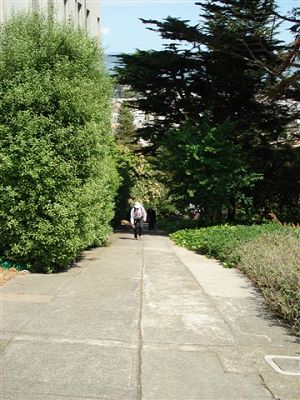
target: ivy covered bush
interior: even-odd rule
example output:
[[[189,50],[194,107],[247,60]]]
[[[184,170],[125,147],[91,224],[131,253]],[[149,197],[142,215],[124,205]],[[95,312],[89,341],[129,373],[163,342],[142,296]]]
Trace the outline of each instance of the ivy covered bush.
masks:
[[[177,244],[218,259],[227,267],[236,267],[243,271],[261,290],[268,306],[280,316],[284,318],[295,328],[299,329],[300,323],[300,229],[293,226],[284,226],[278,223],[268,223],[268,224],[245,226],[247,225],[222,225],[196,229],[187,229],[178,231],[170,235]]]
[[[246,243],[255,239],[261,235],[271,234],[274,233],[291,234],[299,237],[299,231],[295,228],[291,226],[284,226],[277,223],[265,223],[267,224],[255,225],[229,225],[227,224],[201,228],[197,229],[186,229],[177,231],[169,236],[175,241],[175,243],[179,245],[217,259],[221,261],[225,267],[235,267],[240,259],[240,255],[237,249]]]
[[[245,244],[238,249],[240,260],[238,266],[261,290],[270,308],[291,323],[296,329],[300,329],[300,256],[299,235],[289,234],[277,233],[259,236],[258,238]]]
[[[118,179],[114,158],[114,146],[110,125],[111,82],[104,69],[101,51],[98,44],[68,25],[56,23],[39,14],[22,14],[16,16],[1,26],[0,37],[0,235],[0,255],[14,262],[25,264],[31,271],[48,272],[59,271],[67,267],[88,246],[103,244],[110,230],[109,223],[113,216],[113,201],[118,185]]]

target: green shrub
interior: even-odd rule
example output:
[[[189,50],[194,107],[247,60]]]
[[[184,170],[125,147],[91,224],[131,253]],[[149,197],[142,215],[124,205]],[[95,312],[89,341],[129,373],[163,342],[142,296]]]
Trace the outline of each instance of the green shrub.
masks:
[[[163,230],[168,233],[172,233],[185,229],[193,229],[198,228],[202,226],[202,221],[197,220],[185,219],[180,219],[177,218],[173,219],[163,219],[159,220],[157,224],[157,228]]]
[[[58,271],[66,267],[88,246],[104,243],[110,230],[109,222],[113,216],[113,200],[118,183],[113,152],[114,145],[110,129],[110,115],[111,83],[103,67],[102,55],[98,43],[90,40],[87,36],[68,25],[54,23],[42,15],[32,14],[22,14],[16,16],[1,26],[0,35],[0,196],[0,251],[5,258],[18,263],[26,264],[31,270],[45,272]]]
[[[250,279],[254,281],[261,290],[270,308],[289,321],[296,327],[300,328],[300,252],[299,239],[293,235],[288,235],[280,233],[275,233],[268,235],[263,235],[252,241],[241,246],[237,252],[240,258],[239,267]]]
[[[290,322],[296,327],[300,327],[300,240],[300,230],[291,226],[283,226],[277,223],[267,223],[269,224],[246,226],[238,225],[234,226],[226,225],[197,229],[181,230],[170,235],[177,244],[221,260],[225,266],[237,266],[260,287],[269,307]]]
[[[275,223],[267,223],[269,224],[255,225],[220,225],[198,229],[177,231],[171,235],[171,239],[175,241],[178,245],[186,247],[191,250],[197,251],[201,253],[218,259],[222,261],[224,265],[230,267],[235,266],[239,259],[239,255],[235,251],[238,247],[247,242],[254,239],[262,234],[276,232],[292,232],[296,231],[294,228],[285,226]]]

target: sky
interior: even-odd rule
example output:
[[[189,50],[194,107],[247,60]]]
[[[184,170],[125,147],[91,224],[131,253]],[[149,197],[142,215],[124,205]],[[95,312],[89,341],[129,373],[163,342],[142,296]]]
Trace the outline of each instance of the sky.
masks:
[[[158,50],[163,47],[163,42],[158,33],[149,31],[138,18],[162,20],[168,16],[177,17],[188,20],[195,24],[198,22],[198,18],[200,7],[195,5],[195,0],[100,0],[100,9],[101,35],[102,45],[106,54],[131,53],[137,49],[146,50],[153,49]],[[300,0],[277,0],[277,4],[281,13],[285,13],[295,7],[300,7]],[[284,28],[281,36],[282,40],[289,41],[291,37]]]

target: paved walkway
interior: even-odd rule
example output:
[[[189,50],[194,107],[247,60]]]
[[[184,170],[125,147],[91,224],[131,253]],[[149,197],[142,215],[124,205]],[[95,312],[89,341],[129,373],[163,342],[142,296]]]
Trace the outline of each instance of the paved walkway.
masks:
[[[88,251],[78,267],[57,275],[30,275],[17,277],[2,288],[2,310],[1,337],[3,352],[1,400],[232,400],[298,400],[300,396],[300,376],[281,374],[300,371],[296,360],[276,358],[277,372],[265,360],[264,355],[299,356],[299,348],[294,337],[265,311],[262,300],[245,277],[234,270],[224,269],[216,262],[174,246],[166,236],[146,235],[142,241],[136,241],[127,233],[113,234],[111,246]]]

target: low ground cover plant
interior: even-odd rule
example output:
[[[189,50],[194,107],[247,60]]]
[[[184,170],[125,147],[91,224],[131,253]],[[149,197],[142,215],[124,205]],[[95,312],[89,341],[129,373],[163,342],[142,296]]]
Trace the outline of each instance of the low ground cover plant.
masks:
[[[223,225],[197,229],[188,229],[175,232],[169,236],[179,245],[217,259],[221,260],[226,267],[238,267],[260,288],[270,308],[290,322],[295,327],[300,328],[300,229],[292,226],[284,226],[278,223],[266,223],[268,224],[245,226],[247,225]]]
[[[239,261],[238,266],[261,290],[269,307],[294,325],[295,328],[300,328],[300,253],[299,238],[292,234],[274,233],[267,235],[262,235],[255,239],[241,246],[237,251],[239,255]]]
[[[218,259],[223,262],[224,266],[230,267],[234,267],[239,260],[239,255],[236,251],[237,248],[243,244],[248,242],[263,234],[269,234],[274,232],[291,233],[296,234],[295,228],[289,226],[285,226],[275,223],[265,223],[267,224],[255,225],[230,225],[226,224],[196,229],[189,229],[181,230],[171,234],[171,239],[175,241],[176,244],[201,253]]]
[[[187,219],[177,219],[179,218],[174,219],[170,219],[164,218],[166,219],[159,219],[157,224],[157,228],[163,230],[169,234],[172,233],[185,229],[193,229],[201,227],[203,225],[202,221]]]

